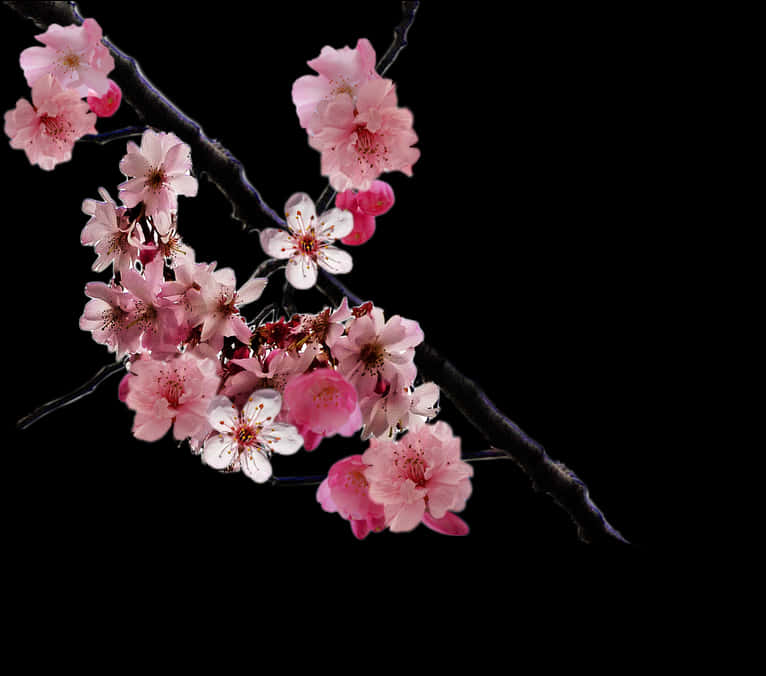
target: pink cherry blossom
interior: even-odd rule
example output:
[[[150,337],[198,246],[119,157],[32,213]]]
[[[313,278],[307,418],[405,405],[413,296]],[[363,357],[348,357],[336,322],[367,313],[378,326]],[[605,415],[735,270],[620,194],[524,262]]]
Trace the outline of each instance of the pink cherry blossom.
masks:
[[[357,206],[361,212],[373,216],[379,216],[384,214],[392,208],[395,200],[393,189],[387,182],[380,180],[374,180],[369,189],[361,191],[357,193]]]
[[[91,217],[81,232],[81,244],[93,246],[98,257],[92,267],[92,271],[101,272],[111,264],[116,272],[124,272],[139,258],[142,244],[144,240],[141,230],[128,217],[127,208],[117,206],[105,189],[101,188],[99,192],[104,202],[88,199],[84,200],[81,211]]]
[[[70,160],[75,141],[87,134],[96,134],[95,122],[97,118],[88,108],[87,104],[83,101],[71,90],[65,90],[49,75],[36,80],[31,92],[32,103],[22,98],[18,100],[15,108],[6,112],[4,118],[4,131],[9,136],[11,148],[24,150],[31,164],[36,165],[47,171],[51,170],[58,164]]]
[[[317,217],[314,203],[306,193],[296,193],[286,202],[285,215],[288,230],[270,227],[260,232],[260,241],[262,248],[267,255],[277,259],[287,259],[286,278],[291,285],[299,289],[310,289],[316,282],[318,275],[318,266],[333,274],[349,273],[352,268],[352,259],[348,253],[334,246],[333,242],[346,236],[353,228],[353,215],[349,212],[334,208]]]
[[[348,96],[340,96],[320,102],[309,129],[309,144],[321,153],[321,173],[329,178],[331,186],[339,192],[349,189],[368,190],[383,172],[400,171],[411,177],[412,167],[419,157],[421,151],[411,146],[419,140],[412,128],[414,115],[407,109],[398,107],[394,84],[390,79],[379,78],[367,81],[359,87],[356,102]]]
[[[339,373],[331,368],[318,368],[294,378],[286,385],[284,392],[284,400],[288,418],[299,430],[304,440],[304,446],[307,451],[315,450],[323,438],[335,435],[350,436],[361,427],[362,421],[355,388]]]
[[[173,216],[178,209],[177,196],[182,195],[193,197],[197,194],[198,182],[191,174],[190,147],[172,133],[158,132],[149,129],[143,133],[140,149],[132,140],[127,145],[127,153],[120,162],[120,171],[129,179],[119,185],[120,197],[125,205],[132,208],[143,201],[147,217],[148,215],[161,237],[168,235],[173,224]]]
[[[92,332],[94,341],[107,346],[110,352],[115,352],[118,360],[129,353],[134,353],[140,351],[140,341],[142,330],[137,321],[136,298],[130,293],[115,285],[109,285],[102,282],[91,282],[86,285],[85,293],[90,298],[79,321],[79,326],[83,330]]]
[[[207,412],[220,383],[216,359],[208,358],[206,353],[189,350],[170,358],[160,359],[148,357],[136,360],[130,364],[131,377],[126,387],[125,404],[135,412],[133,433],[139,440],[154,441],[162,438],[172,426],[174,439],[182,440],[194,435],[207,424]]]
[[[110,79],[108,91],[104,94],[100,96],[95,92],[91,91],[86,100],[90,109],[99,117],[110,117],[115,114],[119,108],[122,97],[122,92],[118,85]]]
[[[338,362],[338,369],[357,389],[361,398],[373,394],[381,384],[390,384],[395,380],[402,387],[411,386],[417,373],[414,363],[414,347],[423,341],[424,335],[418,323],[396,315],[385,321],[384,314],[381,308],[373,307],[370,312],[355,318],[349,322],[346,335],[339,337],[332,347],[333,353]]]
[[[396,433],[408,430],[418,430],[429,420],[438,414],[439,387],[434,383],[425,383],[415,388],[398,386],[398,382],[389,386],[383,395],[374,392],[360,400],[360,408],[364,423],[361,439],[365,440],[372,436],[377,437],[393,437]]]
[[[105,95],[109,88],[108,74],[114,67],[114,60],[106,47],[102,42],[102,29],[94,19],[86,18],[81,25],[60,26],[52,23],[45,32],[34,37],[45,47],[30,47],[21,52],[20,63],[29,86],[33,88],[36,82],[49,75],[56,79],[63,88],[71,89],[79,98],[86,97],[91,89],[99,96]]]
[[[359,539],[365,538],[371,531],[378,532],[385,528],[384,506],[370,500],[368,486],[364,473],[367,467],[359,454],[340,460],[332,465],[325,480],[319,486],[316,496],[319,503],[325,511],[338,514],[350,522],[353,534]]]
[[[239,313],[239,308],[258,299],[262,293],[267,283],[267,278],[251,278],[237,291],[234,271],[230,268],[225,268],[207,272],[197,277],[199,288],[196,303],[197,314],[201,317],[202,326],[200,339],[217,346],[221,344],[225,336],[234,336],[244,343],[249,343],[252,335],[244,319]]]
[[[327,46],[323,47],[319,56],[307,63],[319,75],[305,75],[296,80],[292,88],[292,98],[302,128],[307,128],[320,102],[328,100],[340,95],[348,96],[355,100],[357,88],[366,81],[380,77],[375,71],[376,57],[375,52],[369,40],[360,38],[354,50],[347,46],[337,49]]]
[[[134,320],[142,332],[142,347],[158,354],[173,354],[188,335],[188,327],[182,318],[182,308],[176,304],[167,300],[163,295],[164,279],[164,263],[161,258],[157,258],[144,267],[143,275],[132,268],[123,271],[121,280],[123,286],[136,297],[136,316]]]
[[[341,240],[343,244],[354,246],[361,245],[370,239],[374,233],[376,228],[376,221],[374,216],[365,213],[358,207],[357,194],[355,191],[349,189],[336,195],[335,207],[350,211],[353,215],[354,223],[352,231]]]
[[[471,492],[472,467],[460,459],[460,439],[454,436],[448,423],[440,421],[422,427],[419,431],[406,433],[399,441],[371,439],[369,448],[362,456],[362,461],[368,466],[363,473],[369,485],[369,496],[373,501],[383,505],[386,525],[393,532],[412,531],[421,521],[441,532],[452,530],[457,534],[455,516],[447,517],[448,513],[462,511]]]
[[[272,469],[269,458],[274,453],[289,455],[299,451],[303,440],[294,426],[275,421],[281,409],[282,397],[276,390],[264,389],[253,393],[241,410],[226,397],[216,397],[210,407],[208,421],[216,433],[204,442],[202,449],[202,461],[217,469],[240,470],[257,483],[263,483],[271,477]]]

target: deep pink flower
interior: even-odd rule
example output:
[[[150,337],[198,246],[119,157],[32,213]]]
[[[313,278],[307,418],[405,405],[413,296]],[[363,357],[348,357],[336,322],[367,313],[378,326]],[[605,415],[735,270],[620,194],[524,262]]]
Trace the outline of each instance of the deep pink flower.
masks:
[[[361,245],[370,239],[374,233],[376,228],[376,224],[375,217],[365,213],[358,207],[357,198],[357,193],[350,189],[336,194],[336,208],[347,210],[352,213],[354,225],[352,231],[340,240],[344,244],[354,246]]]
[[[362,456],[362,460],[367,466],[363,473],[369,485],[369,495],[372,500],[383,505],[386,525],[393,532],[410,531],[422,522],[440,532],[455,531],[451,534],[462,534],[455,516],[448,513],[462,511],[471,492],[472,467],[460,459],[460,439],[454,436],[448,423],[440,421],[422,427],[419,431],[406,433],[399,441],[371,439],[369,448]]]
[[[217,371],[217,360],[208,357],[207,353],[190,350],[168,359],[142,358],[130,364],[131,377],[126,386],[125,404],[136,412],[132,433],[140,440],[155,441],[163,437],[172,426],[174,439],[181,440],[193,436],[207,424],[207,413],[221,380]]]
[[[96,92],[91,92],[86,99],[89,107],[98,117],[110,117],[115,114],[119,108],[122,97],[122,92],[118,85],[110,79],[108,91],[104,94],[100,96]]]
[[[388,384],[396,383],[401,387],[411,387],[417,373],[414,363],[414,349],[424,338],[422,330],[417,322],[396,315],[385,321],[382,309],[374,306],[370,312],[351,320],[348,325],[347,334],[338,338],[332,347],[333,354],[338,361],[338,369],[357,389],[361,398],[374,393],[381,383]]]
[[[299,430],[304,439],[304,446],[307,451],[314,450],[323,438],[335,435],[350,436],[361,427],[362,420],[357,401],[356,389],[339,373],[331,368],[317,368],[312,371],[295,377],[288,382],[284,391],[284,400],[288,418]]]
[[[309,126],[309,144],[321,153],[321,173],[329,178],[331,186],[339,192],[349,189],[368,190],[383,172],[399,171],[412,176],[412,165],[419,159],[420,151],[412,146],[418,139],[412,128],[413,116],[408,109],[398,107],[394,84],[390,79],[370,79],[359,87],[356,102],[349,96],[339,96],[320,102]]]
[[[385,528],[384,506],[370,500],[367,480],[364,474],[366,467],[361,455],[353,455],[334,463],[330,469],[327,477],[320,485],[315,496],[324,510],[331,513],[337,513],[350,522],[353,534],[359,539],[366,537],[371,531],[378,532]]]
[[[91,217],[81,232],[81,244],[94,246],[97,258],[91,269],[100,273],[112,263],[115,272],[122,272],[128,269],[134,261],[138,260],[144,239],[141,230],[128,220],[127,207],[118,207],[105,189],[101,188],[99,192],[104,201],[100,202],[92,199],[83,200],[82,211]]]
[[[341,49],[335,49],[329,46],[323,47],[319,56],[307,63],[318,75],[305,75],[296,80],[292,88],[292,98],[302,128],[307,128],[319,103],[343,94],[355,99],[358,88],[363,82],[381,77],[375,71],[376,57],[374,49],[367,39],[361,38],[354,49],[346,46]]]
[[[40,166],[43,170],[52,170],[57,164],[70,160],[75,141],[87,134],[96,133],[95,122],[97,118],[88,108],[87,104],[72,90],[65,90],[50,76],[45,76],[36,81],[31,91],[32,103],[22,98],[18,100],[15,108],[6,112],[4,130],[9,137],[11,147],[24,150],[31,164]]]
[[[202,461],[217,469],[240,470],[257,483],[263,483],[271,476],[272,470],[269,458],[272,453],[291,455],[300,449],[302,441],[297,429],[291,425],[275,421],[281,409],[282,397],[276,390],[264,389],[253,393],[241,410],[226,397],[217,397],[210,406],[208,421],[216,433],[207,440],[202,448]]]
[[[178,207],[177,195],[196,196],[199,182],[191,174],[192,165],[189,146],[172,133],[158,132],[149,129],[143,133],[140,149],[132,140],[127,145],[127,153],[120,162],[120,171],[129,179],[118,186],[120,197],[126,206],[134,207],[143,201],[147,216],[151,218],[152,223],[162,237],[168,235],[173,224],[172,218]]]
[[[115,352],[118,360],[129,353],[134,353],[140,351],[140,341],[142,330],[137,321],[136,298],[130,293],[115,285],[108,285],[102,282],[91,282],[86,285],[85,293],[90,298],[79,321],[79,327],[83,330],[92,332],[93,339],[98,343],[107,346],[110,352]]]
[[[303,289],[311,288],[316,282],[318,275],[318,266],[333,274],[340,274],[350,272],[352,268],[352,260],[349,254],[333,245],[334,240],[344,238],[353,229],[353,218],[350,212],[334,208],[317,217],[314,203],[306,193],[295,193],[287,202],[285,208],[285,217],[288,230],[277,228],[267,228],[260,232],[260,242],[263,250],[267,255],[277,259],[288,259],[286,277],[289,283],[296,288]]]
[[[20,63],[29,86],[33,88],[35,83],[49,75],[56,79],[63,88],[70,89],[80,98],[87,96],[91,89],[99,96],[105,95],[109,88],[108,74],[114,67],[114,60],[106,47],[102,42],[102,29],[94,19],[86,18],[81,25],[60,26],[52,23],[45,32],[34,37],[46,47],[30,47],[21,52]]]

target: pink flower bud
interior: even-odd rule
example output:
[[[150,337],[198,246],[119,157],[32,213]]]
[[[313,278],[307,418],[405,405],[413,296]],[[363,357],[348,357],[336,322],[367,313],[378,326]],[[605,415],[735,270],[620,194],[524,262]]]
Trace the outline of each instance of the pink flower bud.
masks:
[[[91,111],[95,113],[98,117],[110,117],[116,112],[120,105],[122,96],[121,90],[117,84],[110,79],[109,82],[109,88],[105,95],[99,97],[95,92],[91,91],[87,98],[87,102]]]
[[[381,180],[374,180],[369,190],[359,192],[356,196],[356,200],[357,208],[363,213],[372,216],[378,216],[387,212],[394,205],[394,193],[392,187],[387,183]]]

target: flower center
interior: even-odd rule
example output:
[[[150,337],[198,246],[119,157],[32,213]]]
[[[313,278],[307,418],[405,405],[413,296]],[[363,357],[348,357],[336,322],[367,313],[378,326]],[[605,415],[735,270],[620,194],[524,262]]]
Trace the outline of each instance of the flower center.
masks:
[[[48,116],[47,114],[43,114],[40,118],[40,123],[45,134],[56,140],[64,140],[71,130],[71,125],[64,119],[58,116]]]
[[[179,408],[180,400],[183,395],[185,390],[182,377],[175,371],[174,371],[173,375],[167,377],[164,382],[160,382],[160,393],[162,397],[166,399],[171,408]]]
[[[417,487],[424,487],[426,484],[426,463],[424,457],[423,449],[415,449],[410,445],[405,452],[394,451],[394,464],[400,474],[401,478],[411,480]]]
[[[323,407],[326,408],[330,406],[334,403],[335,407],[339,406],[338,397],[339,399],[339,392],[333,385],[327,385],[313,395],[313,399],[317,408]]]
[[[378,370],[382,367],[384,360],[384,349],[378,342],[364,344],[360,351],[360,360],[364,366],[366,371]]]
[[[258,430],[249,424],[241,424],[235,429],[234,436],[240,446],[250,447],[256,444],[258,436]]]
[[[79,56],[73,52],[69,52],[62,57],[59,62],[61,66],[69,70],[74,70],[80,67],[81,62]]]
[[[367,129],[366,126],[360,126],[356,128],[356,141],[355,146],[358,152],[364,155],[373,154],[377,153],[378,145],[374,134]]]
[[[319,249],[319,243],[312,231],[306,234],[301,236],[298,242],[298,249],[302,255],[315,258]]]
[[[165,184],[167,179],[164,171],[160,167],[155,169],[151,169],[146,175],[146,185],[151,191],[156,192],[160,190]]]

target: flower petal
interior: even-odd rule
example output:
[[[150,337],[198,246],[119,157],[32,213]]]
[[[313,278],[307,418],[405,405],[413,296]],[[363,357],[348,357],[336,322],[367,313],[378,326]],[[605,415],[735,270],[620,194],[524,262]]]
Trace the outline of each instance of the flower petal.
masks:
[[[282,406],[282,395],[277,390],[271,389],[261,389],[254,392],[248,399],[242,410],[243,417],[250,423],[257,422],[265,423],[275,419],[281,410]]]
[[[216,469],[222,470],[229,467],[237,457],[237,445],[232,438],[222,435],[217,435],[205,441],[201,455],[203,462]]]
[[[348,235],[353,230],[354,224],[354,218],[353,213],[349,210],[341,209],[336,207],[329,210],[322,214],[317,231],[317,237],[333,240],[342,238]]]
[[[469,527],[462,519],[450,511],[442,519],[437,519],[426,512],[423,517],[422,522],[429,528],[441,534],[457,536],[463,536],[469,534]]]
[[[236,426],[239,416],[238,412],[234,404],[227,397],[219,396],[212,401],[209,408],[208,419],[210,424],[217,432],[226,433]]]
[[[262,249],[268,256],[278,259],[286,259],[293,255],[295,248],[295,241],[293,235],[288,231],[277,228],[266,228],[260,232],[259,238]]]
[[[285,216],[287,224],[292,232],[301,234],[305,233],[308,229],[316,224],[316,212],[314,203],[308,194],[300,192],[292,195],[285,205]]]
[[[293,256],[288,263],[286,270],[286,277],[289,283],[294,287],[302,290],[310,288],[315,285],[318,275],[318,271],[316,263],[307,256]]]
[[[272,476],[272,469],[271,464],[266,456],[258,450],[253,448],[248,448],[240,454],[240,461],[241,471],[250,478],[257,483],[264,483]]]
[[[291,455],[297,452],[303,444],[303,439],[295,426],[284,423],[275,423],[265,428],[259,438],[266,444],[271,451],[283,455]]]
[[[320,266],[332,274],[341,274],[350,272],[353,267],[353,261],[351,255],[347,252],[333,246],[323,247],[319,252],[317,261]]]

